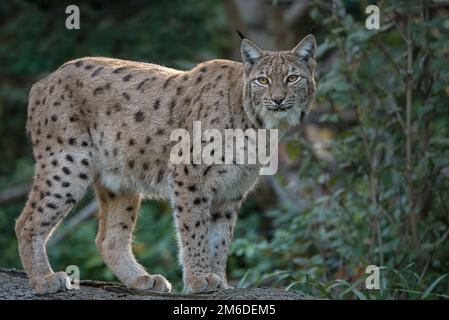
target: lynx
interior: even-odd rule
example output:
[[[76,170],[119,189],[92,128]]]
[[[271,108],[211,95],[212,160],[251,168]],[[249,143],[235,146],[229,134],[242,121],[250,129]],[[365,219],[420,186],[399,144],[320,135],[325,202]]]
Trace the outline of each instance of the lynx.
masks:
[[[226,277],[226,262],[237,216],[241,203],[258,179],[259,165],[217,164],[172,164],[169,159],[170,150],[173,145],[169,134],[176,128],[192,129],[192,122],[200,120],[204,129],[213,128],[223,131],[228,128],[276,128],[282,134],[291,126],[300,124],[309,110],[315,91],[314,77],[316,42],[312,35],[308,35],[292,51],[264,51],[247,39],[242,40],[241,49],[243,63],[225,60],[213,60],[202,63],[188,71],[180,71],[152,64],[99,57],[86,57],[68,62],[42,80],[33,85],[30,92],[26,127],[32,146],[35,163],[34,182],[24,209],[15,224],[20,256],[32,286],[37,293],[44,294],[71,288],[67,273],[52,271],[46,252],[46,242],[67,213],[80,201],[90,186],[94,187],[99,207],[99,225],[96,245],[104,261],[120,281],[128,287],[169,293],[172,285],[160,274],[150,274],[136,260],[131,249],[132,235],[143,196],[155,194],[169,199],[172,206],[179,247],[179,259],[183,269],[183,279],[186,291],[195,293],[229,288]]]

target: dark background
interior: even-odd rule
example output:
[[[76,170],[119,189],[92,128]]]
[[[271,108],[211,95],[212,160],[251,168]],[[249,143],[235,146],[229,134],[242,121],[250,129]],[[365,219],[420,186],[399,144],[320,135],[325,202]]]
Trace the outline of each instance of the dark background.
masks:
[[[302,290],[320,297],[354,299],[432,299],[449,298],[449,149],[448,59],[449,3],[442,1],[379,1],[381,30],[366,30],[365,25],[367,1],[331,1],[243,0],[99,1],[14,0],[0,2],[0,266],[21,268],[14,231],[15,220],[22,209],[33,174],[33,165],[25,134],[27,98],[31,85],[70,59],[86,56],[104,56],[151,62],[181,69],[187,69],[207,59],[226,58],[240,61],[237,28],[264,49],[290,49],[308,33],[314,33],[318,42],[317,96],[313,111],[302,126],[291,130],[281,146],[279,174],[263,179],[259,187],[247,201],[240,215],[228,267],[229,280],[237,287],[268,286]],[[94,198],[92,192],[65,221],[48,246],[50,259],[55,270],[63,270],[70,264],[79,265],[83,279],[115,280],[98,255],[94,243],[97,226]],[[133,247],[138,260],[152,272],[164,274],[178,291],[182,288],[180,267],[176,257],[176,246],[170,210],[166,202],[146,201],[142,208]],[[365,268],[372,264],[381,266],[382,290],[365,290]],[[65,29],[65,7],[70,4],[79,5],[81,13],[81,30]]]

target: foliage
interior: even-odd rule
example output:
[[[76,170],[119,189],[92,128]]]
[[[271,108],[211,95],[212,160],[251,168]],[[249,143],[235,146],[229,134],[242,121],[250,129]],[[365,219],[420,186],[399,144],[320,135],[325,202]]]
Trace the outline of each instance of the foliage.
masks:
[[[449,77],[447,66],[448,52],[447,42],[448,26],[447,11],[432,10],[424,3],[408,2],[406,6],[384,1],[382,5],[382,31],[372,31],[364,28],[363,4],[341,15],[341,7],[328,12],[318,1],[311,12],[313,19],[322,22],[327,31],[321,39],[318,60],[323,59],[331,52],[336,54],[330,69],[319,77],[317,100],[320,105],[329,104],[328,110],[320,118],[320,126],[339,128],[328,140],[329,151],[335,159],[335,168],[326,160],[320,159],[308,141],[295,134],[287,145],[300,161],[297,178],[301,181],[297,193],[307,199],[307,207],[299,211],[294,207],[285,206],[264,214],[273,219],[273,232],[267,237],[254,236],[238,239],[233,245],[234,254],[244,260],[243,264],[253,266],[243,283],[263,283],[270,271],[277,270],[276,283],[334,298],[448,298],[449,244],[448,212],[449,192],[448,166],[449,162],[449,119],[447,82]],[[366,265],[383,266],[381,291],[364,289]],[[354,115],[354,122],[349,126],[344,116],[348,114]],[[409,106],[406,98],[407,89],[413,93]],[[407,70],[407,54],[412,54],[412,62]],[[413,153],[407,158],[407,141]],[[407,105],[410,109],[409,119],[407,115]]]

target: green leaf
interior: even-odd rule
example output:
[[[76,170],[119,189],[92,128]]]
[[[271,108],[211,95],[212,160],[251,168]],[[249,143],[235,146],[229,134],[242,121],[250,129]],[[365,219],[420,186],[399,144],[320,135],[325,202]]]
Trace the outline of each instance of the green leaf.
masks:
[[[445,273],[447,274],[444,274],[439,277],[426,289],[424,293],[421,297],[421,299],[425,299],[430,295],[434,289],[438,284],[439,282],[449,275],[449,273]]]

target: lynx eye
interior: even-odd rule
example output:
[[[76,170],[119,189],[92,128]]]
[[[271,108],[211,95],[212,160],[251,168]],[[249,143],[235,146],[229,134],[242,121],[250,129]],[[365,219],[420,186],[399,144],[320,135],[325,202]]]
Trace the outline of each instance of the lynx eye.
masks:
[[[261,85],[265,85],[269,84],[269,79],[265,77],[260,77],[256,79],[256,82]]]
[[[299,78],[299,76],[295,75],[291,75],[287,77],[287,82],[291,83],[296,82]]]

